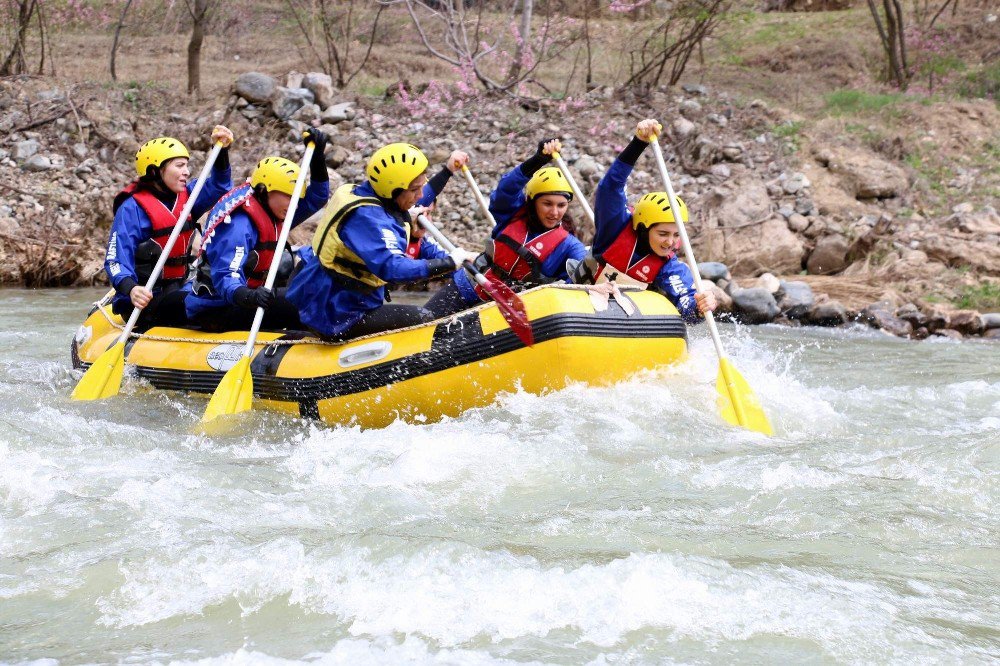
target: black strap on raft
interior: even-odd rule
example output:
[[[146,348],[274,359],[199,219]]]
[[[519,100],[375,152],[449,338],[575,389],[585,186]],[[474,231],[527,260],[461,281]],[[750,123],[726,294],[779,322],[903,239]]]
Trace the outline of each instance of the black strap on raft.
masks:
[[[502,243],[515,252],[520,259],[526,262],[530,269],[530,276],[521,282],[526,282],[530,281],[540,283],[545,279],[541,272],[541,263],[523,244],[519,243],[514,239],[501,233],[494,241]],[[492,267],[495,272],[500,272],[505,279],[513,279],[510,273],[495,264]]]

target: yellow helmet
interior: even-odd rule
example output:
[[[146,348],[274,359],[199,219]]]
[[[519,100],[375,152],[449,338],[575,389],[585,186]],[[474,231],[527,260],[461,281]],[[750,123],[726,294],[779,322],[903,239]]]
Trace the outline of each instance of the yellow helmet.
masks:
[[[367,164],[366,171],[369,182],[377,195],[385,199],[391,198],[396,190],[401,189],[406,190],[414,180],[426,171],[428,164],[428,159],[416,146],[406,143],[392,143],[379,149],[372,155]]]
[[[554,194],[556,193],[565,195],[568,199],[573,200],[572,189],[566,177],[558,167],[546,167],[537,171],[530,179],[525,187],[525,194],[530,201],[541,194]]]
[[[250,184],[254,188],[261,184],[269,191],[281,192],[291,196],[301,169],[296,163],[282,157],[272,156],[260,160],[251,175]]]
[[[671,209],[666,192],[651,192],[640,198],[633,211],[632,223],[633,229],[638,229],[640,225],[648,228],[656,224],[665,223],[676,223],[674,213]],[[679,197],[675,197],[680,213],[681,222],[687,222],[689,218],[688,211],[685,202]]]
[[[159,167],[168,160],[179,157],[190,158],[189,152],[182,142],[172,137],[160,137],[148,141],[141,145],[136,153],[135,165],[137,173],[141,177],[145,176],[149,167],[153,166]]]

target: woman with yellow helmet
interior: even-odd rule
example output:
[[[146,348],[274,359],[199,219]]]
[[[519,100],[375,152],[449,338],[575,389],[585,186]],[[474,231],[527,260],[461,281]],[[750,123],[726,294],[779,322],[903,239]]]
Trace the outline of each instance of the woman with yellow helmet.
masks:
[[[127,320],[135,307],[143,308],[136,327],[143,330],[157,324],[181,324],[184,320],[185,282],[191,257],[189,252],[196,221],[232,186],[228,150],[234,136],[228,128],[216,125],[211,134],[212,143],[220,142],[223,146],[185,224],[172,249],[155,288],[151,291],[144,287],[195,185],[195,181],[190,181],[189,152],[181,141],[170,137],[161,137],[145,142],[136,152],[135,166],[138,177],[115,197],[113,207],[114,216],[105,261],[105,269],[116,292],[112,304],[112,311]]]
[[[441,171],[428,180],[426,173],[429,161],[417,147],[406,143],[393,143],[378,149],[366,163],[367,182],[358,185],[346,184],[337,189],[326,209],[309,248],[301,250],[302,269],[292,278],[287,298],[298,306],[302,323],[324,338],[345,339],[421,323],[433,319],[428,311],[418,306],[387,304],[386,284],[420,281],[450,272],[473,255],[458,248],[449,254],[425,240],[418,258],[407,256],[411,207],[430,205],[454,173],[468,162],[468,154],[455,150]]]
[[[281,224],[289,207],[300,168],[296,163],[282,157],[270,156],[259,161],[249,180],[224,195],[209,214],[192,292],[186,299],[187,317],[206,330],[244,330],[251,326],[257,307],[264,308],[263,327],[268,329],[301,328],[297,308],[284,297],[284,289],[269,289],[262,286],[272,262],[283,259],[274,255]],[[326,137],[320,130],[312,128],[305,133],[304,144],[314,143],[315,147],[309,167],[310,181],[290,223],[295,227],[321,209],[330,198],[329,177],[324,156]]]
[[[647,285],[668,297],[688,323],[697,323],[705,312],[715,310],[716,304],[713,293],[696,293],[693,277],[688,266],[676,257],[681,242],[675,215],[679,215],[682,222],[688,222],[688,210],[683,201],[677,196],[678,211],[672,211],[665,192],[647,193],[639,199],[634,209],[629,208],[626,197],[626,182],[639,156],[662,129],[656,120],[646,119],[638,123],[635,136],[614,162],[598,185],[595,200],[595,236],[590,255],[573,270],[573,282],[586,283],[610,281]]]
[[[586,254],[585,246],[572,234],[572,220],[567,211],[573,196],[571,186],[559,168],[545,166],[551,159],[553,153],[561,150],[561,142],[555,138],[539,142],[535,155],[503,176],[491,195],[489,209],[497,223],[491,231],[493,251],[487,253],[487,277],[497,277],[517,289],[567,279],[566,260],[582,260]],[[471,279],[467,270],[457,270],[450,281],[431,298],[426,307],[439,317],[457,312],[490,299]]]

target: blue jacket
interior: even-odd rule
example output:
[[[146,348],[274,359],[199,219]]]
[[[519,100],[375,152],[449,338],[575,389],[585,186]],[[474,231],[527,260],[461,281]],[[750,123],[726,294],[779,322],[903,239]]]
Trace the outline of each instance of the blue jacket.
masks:
[[[243,270],[244,263],[258,241],[258,233],[248,213],[240,207],[230,215],[228,222],[224,221],[216,226],[210,237],[204,240],[203,260],[207,261],[211,270],[211,277],[214,294],[208,295],[189,294],[185,301],[186,314],[190,319],[208,310],[235,304],[233,298],[237,288],[247,286],[247,280]],[[330,192],[329,181],[312,181],[306,189],[305,195],[300,201],[292,221],[293,228],[310,217],[323,207],[329,198]],[[280,255],[275,255],[274,261],[280,261]],[[217,207],[225,205],[221,201]]]
[[[129,295],[116,291],[123,280],[129,279],[139,282],[135,266],[135,253],[138,246],[151,238],[152,224],[146,213],[133,197],[129,197],[118,209],[114,216],[105,262],[105,269],[116,292],[113,302],[113,306],[130,300]],[[192,219],[197,220],[207,211],[232,187],[231,170],[228,165],[224,169],[212,169],[192,209]],[[196,179],[187,183],[187,189],[190,194],[196,184]],[[154,287],[154,295],[160,290]]]
[[[439,247],[424,241],[420,259],[411,259],[405,255],[406,241],[406,230],[387,210],[379,206],[362,206],[349,214],[339,227],[339,235],[347,247],[363,260],[368,270],[384,281],[394,283],[415,282],[429,278],[428,261],[432,255],[441,256]],[[368,312],[381,306],[385,301],[385,286],[366,293],[353,289],[335,278],[322,266],[309,246],[299,252],[305,264],[291,282],[286,296],[299,310],[302,322],[324,336],[336,336],[350,329]],[[437,194],[429,183],[425,187],[418,205],[425,206],[433,202]],[[367,197],[376,196],[370,184],[366,182],[355,187],[353,191],[356,195]]]
[[[497,223],[491,231],[491,238],[496,239],[513,220],[520,209],[529,204],[523,190],[530,178],[523,173],[519,165],[502,177],[491,196],[489,209]],[[571,234],[559,244],[549,257],[542,263],[541,272],[546,277],[563,280],[568,280],[565,266],[568,259],[582,260],[586,255],[586,249],[582,242]],[[465,301],[471,306],[482,302],[475,290],[473,281],[467,272],[463,269],[453,273],[453,280],[457,289]],[[529,232],[528,241],[542,233]]]
[[[633,167],[617,158],[598,185],[595,200],[595,236],[591,252],[595,257],[603,253],[632,221],[632,213],[627,204],[626,193],[626,183]],[[695,290],[694,279],[688,266],[674,255],[660,270],[651,286],[669,299],[688,323],[697,323],[702,320],[694,298]],[[639,260],[640,256],[636,253],[631,261]]]

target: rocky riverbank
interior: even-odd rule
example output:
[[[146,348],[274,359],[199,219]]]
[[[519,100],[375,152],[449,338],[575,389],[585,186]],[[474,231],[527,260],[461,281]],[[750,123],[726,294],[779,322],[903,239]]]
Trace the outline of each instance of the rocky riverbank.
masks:
[[[692,230],[697,257],[718,261],[704,266],[728,315],[746,323],[778,322],[817,325],[870,325],[895,335],[1000,338],[1000,315],[950,307],[967,289],[1000,284],[1000,217],[987,201],[970,196],[953,204],[951,214],[934,216],[925,208],[922,180],[906,164],[847,140],[810,141],[782,130],[797,122],[792,114],[759,101],[742,101],[697,84],[652,91],[643,97],[599,88],[583,98],[531,103],[482,98],[447,89],[390,87],[388,98],[345,96],[322,74],[290,74],[280,81],[262,73],[241,74],[228,97],[187,109],[164,91],[153,88],[110,89],[87,85],[63,86],[49,79],[22,77],[0,80],[0,257],[0,283],[48,286],[87,284],[105,281],[101,266],[114,193],[132,177],[132,154],[143,139],[165,133],[187,142],[197,170],[213,123],[226,123],[238,135],[232,158],[235,180],[246,176],[259,157],[274,153],[294,157],[302,150],[297,136],[305,125],[318,125],[331,136],[326,156],[333,183],[361,180],[366,157],[388,141],[409,140],[421,146],[435,164],[457,147],[472,153],[472,170],[486,191],[544,137],[563,136],[564,154],[588,195],[642,117],[657,117],[665,123],[664,145],[676,188],[693,211]],[[986,142],[1000,130],[1000,114],[992,103],[959,102],[926,117],[927,129],[944,141]],[[488,230],[465,183],[453,181],[439,200],[438,218],[444,230],[469,248],[479,247]],[[630,182],[631,193],[661,188],[651,156],[642,157]],[[581,237],[588,241],[593,228],[574,207]],[[307,243],[310,229],[299,229],[292,240]]]

